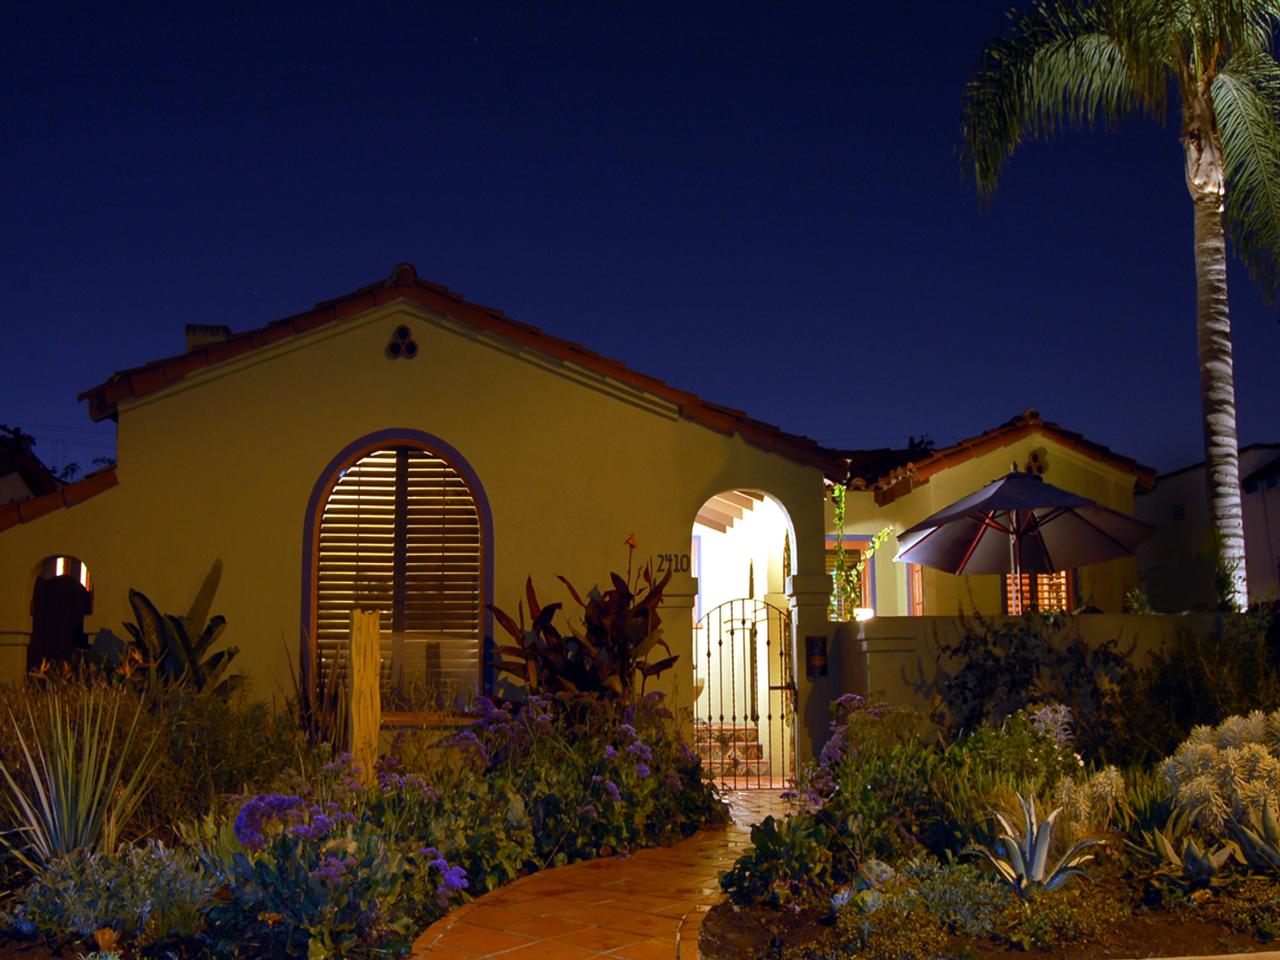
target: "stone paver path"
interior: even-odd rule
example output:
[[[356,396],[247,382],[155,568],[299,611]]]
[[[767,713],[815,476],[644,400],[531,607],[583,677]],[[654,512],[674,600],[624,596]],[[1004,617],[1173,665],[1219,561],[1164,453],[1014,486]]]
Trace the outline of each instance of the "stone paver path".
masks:
[[[643,850],[631,855],[578,863],[529,875],[458,908],[428,928],[414,944],[413,960],[474,960],[483,956],[510,960],[606,957],[622,960],[696,960],[698,934],[704,914],[723,897],[717,879],[749,843],[749,827],[771,813],[782,815],[787,806],[776,790],[736,791],[727,795],[734,822],[727,827],[701,830],[695,836],[668,847]]]

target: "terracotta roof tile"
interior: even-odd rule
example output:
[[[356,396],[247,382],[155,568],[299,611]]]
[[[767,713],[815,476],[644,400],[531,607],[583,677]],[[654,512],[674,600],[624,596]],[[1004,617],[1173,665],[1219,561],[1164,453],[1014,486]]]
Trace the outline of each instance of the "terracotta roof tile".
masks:
[[[401,299],[470,324],[478,329],[563,360],[571,361],[675,404],[683,416],[725,434],[740,433],[747,442],[799,462],[820,468],[828,478],[843,482],[848,474],[844,455],[821,446],[814,441],[751,418],[743,412],[704,401],[695,394],[672,387],[663,381],[635,372],[621,362],[604,357],[579,344],[548,335],[538,327],[512,320],[499,311],[472,303],[442,286],[419,278],[411,264],[399,264],[386,281],[365,286],[351,293],[319,304],[310,311],[277,320],[263,327],[231,335],[227,340],[195,348],[187,353],[118,372],[105,382],[82,393],[79,398],[90,402],[90,415],[95,421],[117,416],[120,401],[145,395],[206,366],[211,366],[275,342]]]
[[[80,480],[63,486],[55,491],[35,497],[0,506],[0,532],[22,523],[27,523],[63,508],[74,506],[118,484],[118,478],[114,467],[109,467],[86,476]]]
[[[1133,475],[1136,490],[1150,490],[1157,480],[1154,469],[1141,464],[1058,424],[1042,420],[1034,408],[999,426],[945,448],[926,454],[913,454],[906,450],[847,451],[855,484],[864,489],[874,490],[877,503],[885,505],[926,482],[940,470],[982,455],[1037,432],[1048,436],[1064,446]]]

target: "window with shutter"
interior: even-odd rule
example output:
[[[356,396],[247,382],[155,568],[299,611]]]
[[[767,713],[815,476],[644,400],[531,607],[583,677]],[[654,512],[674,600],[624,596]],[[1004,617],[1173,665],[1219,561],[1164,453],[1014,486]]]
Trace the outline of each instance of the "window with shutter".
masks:
[[[1007,615],[1017,615],[1031,611],[1047,612],[1071,610],[1075,605],[1075,587],[1074,578],[1071,571],[1060,571],[1050,574],[1033,575],[1025,573],[1020,574],[1021,589],[1015,589],[1015,579],[1011,573],[1003,576],[1003,589],[1004,611]]]
[[[479,513],[469,484],[451,464],[426,449],[402,446],[371,452],[343,471],[326,501],[320,521],[316,592],[316,636],[320,684],[338,664],[349,638],[352,607],[375,607],[381,612],[383,709],[388,712],[447,709],[464,704],[478,691],[481,677],[483,546]]]

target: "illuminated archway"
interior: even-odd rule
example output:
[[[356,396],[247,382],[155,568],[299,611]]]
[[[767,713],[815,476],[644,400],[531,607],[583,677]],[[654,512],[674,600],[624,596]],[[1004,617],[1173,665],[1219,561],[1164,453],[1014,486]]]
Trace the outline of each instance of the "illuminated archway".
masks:
[[[719,493],[702,503],[692,528],[693,575],[698,578],[698,594],[694,609],[692,680],[694,684],[695,743],[708,771],[730,787],[773,787],[793,781],[795,768],[795,642],[786,582],[795,548],[794,529],[787,511],[777,499],[757,490],[737,489]]]

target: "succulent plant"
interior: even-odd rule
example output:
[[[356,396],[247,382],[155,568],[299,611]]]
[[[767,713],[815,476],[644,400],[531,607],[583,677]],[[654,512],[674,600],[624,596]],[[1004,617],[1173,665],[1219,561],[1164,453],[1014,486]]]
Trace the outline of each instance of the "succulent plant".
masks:
[[[1053,843],[1054,826],[1063,809],[1059,807],[1038,823],[1034,795],[1027,798],[1017,794],[1023,815],[1022,829],[1018,831],[1000,811],[993,814],[1001,830],[992,849],[982,846],[973,847],[973,851],[985,857],[997,870],[1001,878],[1015,893],[1024,898],[1039,890],[1054,890],[1074,876],[1085,874],[1078,866],[1095,856],[1087,849],[1104,844],[1103,840],[1096,838],[1083,839],[1073,844],[1052,868],[1048,869],[1048,859]]]
[[[1228,823],[1228,829],[1239,846],[1244,861],[1253,868],[1268,873],[1280,873],[1280,825],[1268,799],[1263,801],[1261,811],[1255,810],[1250,812],[1247,824],[1235,821]]]
[[[1201,845],[1191,830],[1197,812],[1178,809],[1171,812],[1165,827],[1141,831],[1143,844],[1129,844],[1159,864],[1157,873],[1188,889],[1210,887],[1217,884],[1228,861],[1234,858],[1243,862],[1242,850],[1235,842],[1228,842],[1217,846]]]

